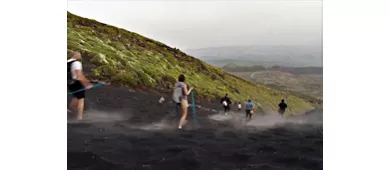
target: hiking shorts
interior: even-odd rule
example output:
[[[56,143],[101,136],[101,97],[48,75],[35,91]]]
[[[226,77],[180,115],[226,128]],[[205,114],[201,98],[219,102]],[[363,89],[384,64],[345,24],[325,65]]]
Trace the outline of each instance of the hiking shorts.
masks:
[[[226,113],[227,112],[231,109],[230,108],[229,105],[227,106],[223,106]]]
[[[251,118],[252,115],[251,110],[245,110],[246,116],[247,117]]]
[[[188,100],[186,100],[182,99],[180,104],[181,108],[188,108]]]
[[[68,86],[68,90],[69,88],[70,92],[72,92],[83,89],[84,87],[81,83],[80,81],[75,81],[73,84],[69,85]],[[78,99],[84,99],[85,97],[85,90],[79,92],[77,92],[72,95]]]

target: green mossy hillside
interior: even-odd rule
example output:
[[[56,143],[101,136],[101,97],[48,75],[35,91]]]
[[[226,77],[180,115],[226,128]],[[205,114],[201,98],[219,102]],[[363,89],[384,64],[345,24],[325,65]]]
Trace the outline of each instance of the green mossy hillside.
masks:
[[[286,95],[282,92],[257,85],[238,77],[227,73],[221,69],[212,66],[200,60],[186,54],[175,48],[170,47],[162,43],[142,36],[136,33],[88,19],[77,16],[68,12],[67,15],[67,46],[68,54],[72,51],[80,51],[83,56],[83,61],[85,69],[93,79],[97,79],[134,88],[146,88],[156,90],[163,92],[170,92],[179,74],[184,73],[187,78],[187,83],[191,86],[195,87],[197,99],[213,100],[221,98],[225,93],[229,93],[234,102],[243,102],[250,98],[255,102],[257,106],[266,113],[275,112],[280,99]],[[299,114],[314,108],[311,104],[295,96],[288,96],[288,101],[289,107],[287,111],[288,114]]]

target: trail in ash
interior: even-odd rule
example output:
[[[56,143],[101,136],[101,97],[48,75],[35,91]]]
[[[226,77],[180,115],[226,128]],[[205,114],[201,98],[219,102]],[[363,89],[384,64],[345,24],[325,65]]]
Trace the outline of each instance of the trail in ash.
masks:
[[[183,130],[177,130],[178,117],[175,112],[175,107],[170,105],[162,105],[158,103],[160,96],[147,93],[130,92],[126,89],[122,90],[117,88],[107,90],[108,86],[88,92],[87,102],[89,106],[85,114],[85,120],[78,122],[69,119],[67,126],[68,169],[168,169],[288,169],[304,169],[311,170],[322,169],[322,113],[315,113],[298,117],[288,117],[282,118],[271,115],[255,115],[251,121],[246,122],[244,113],[232,113],[227,116],[215,112],[220,106],[200,103],[204,109],[197,109],[198,125],[192,122],[191,112],[189,113],[188,122]],[[156,102],[150,102],[154,98]]]
[[[320,112],[307,115],[297,116],[288,116],[283,117],[279,115],[275,114],[267,115],[253,115],[252,119],[249,120],[246,118],[244,113],[234,112],[229,113],[231,114],[226,115],[221,113],[209,115],[209,119],[219,122],[224,122],[231,125],[233,127],[238,129],[241,128],[246,128],[250,127],[252,128],[263,129],[291,125],[305,125],[322,126],[322,113]]]
[[[99,121],[104,115],[100,112],[90,112],[99,114],[97,121],[95,116],[91,116],[92,120],[87,120],[81,123],[68,123],[68,163],[69,169],[97,169],[101,168],[110,169],[179,169],[183,167],[192,167],[188,169],[208,169],[212,168],[229,169],[322,169],[322,127],[319,121],[312,121],[318,119],[305,116],[298,118],[283,118],[271,116],[259,116],[248,122],[243,121],[242,115],[230,115],[216,114],[208,116],[198,123],[203,125],[194,129],[189,121],[189,128],[180,131],[176,129],[176,121],[174,116],[166,116],[163,120],[147,123],[131,124],[129,120],[134,117],[119,116],[105,121]]]

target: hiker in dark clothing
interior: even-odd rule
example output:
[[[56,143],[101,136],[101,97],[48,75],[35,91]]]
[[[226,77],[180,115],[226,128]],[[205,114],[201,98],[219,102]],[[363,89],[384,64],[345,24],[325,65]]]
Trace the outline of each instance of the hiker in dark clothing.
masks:
[[[227,92],[225,96],[225,98],[224,96],[221,100],[221,104],[223,105],[225,113],[226,116],[227,114],[230,109],[230,104],[232,103],[229,97],[228,96]]]
[[[282,117],[284,113],[286,108],[287,108],[287,104],[285,102],[284,104],[284,99],[282,99],[280,104],[278,105],[279,107],[279,111],[278,109],[279,115],[280,113]]]

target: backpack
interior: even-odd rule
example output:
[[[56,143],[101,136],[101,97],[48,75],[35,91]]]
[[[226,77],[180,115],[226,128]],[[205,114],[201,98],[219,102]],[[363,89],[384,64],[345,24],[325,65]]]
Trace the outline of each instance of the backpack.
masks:
[[[179,103],[181,102],[182,95],[183,91],[182,93],[182,88],[181,86],[179,87],[175,87],[174,91],[173,92],[172,98],[174,102]]]
[[[77,60],[74,60],[67,63],[67,85],[70,85],[74,83],[75,81],[73,78],[72,71],[71,73],[71,68],[72,64]]]

